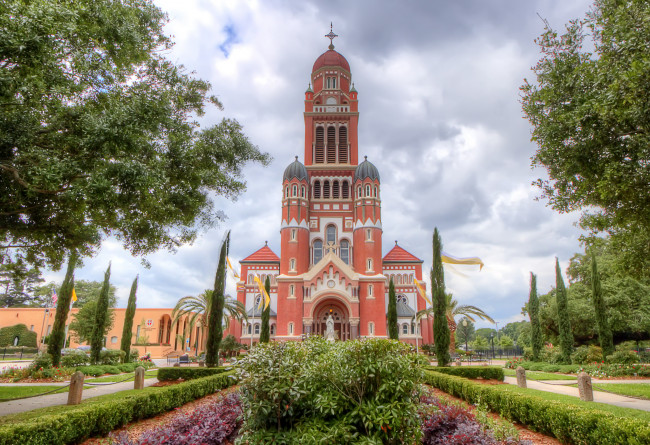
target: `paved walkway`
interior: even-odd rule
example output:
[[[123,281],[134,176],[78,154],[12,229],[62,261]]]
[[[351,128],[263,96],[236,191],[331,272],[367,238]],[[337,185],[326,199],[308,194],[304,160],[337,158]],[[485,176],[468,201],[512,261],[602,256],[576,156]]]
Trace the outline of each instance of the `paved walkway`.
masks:
[[[603,403],[628,408],[632,408],[646,411],[650,411],[650,400],[642,400],[605,392],[593,390],[594,402]],[[527,388],[572,396],[579,397],[579,391],[577,387],[566,386],[575,384],[578,380],[567,380],[539,381],[527,379]],[[614,380],[602,380],[592,379],[592,384],[597,385],[600,383],[639,383],[650,384],[650,379],[628,381]],[[507,384],[517,385],[516,377],[506,376],[504,380]]]
[[[28,411],[39,408],[61,405],[67,404],[68,392],[63,393],[53,394],[0,403],[0,416]],[[131,389],[135,386],[133,380],[125,382],[107,385],[96,386],[83,390],[82,400],[103,395]],[[144,379],[144,387],[148,387],[158,382],[157,378]],[[64,384],[53,383],[51,384],[19,384],[23,386],[63,386]],[[2,386],[20,386],[17,384],[6,384]]]

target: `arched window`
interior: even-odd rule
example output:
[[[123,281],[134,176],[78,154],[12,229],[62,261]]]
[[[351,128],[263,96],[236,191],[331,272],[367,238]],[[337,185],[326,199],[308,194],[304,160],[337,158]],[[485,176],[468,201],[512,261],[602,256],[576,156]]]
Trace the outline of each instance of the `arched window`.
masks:
[[[349,185],[347,181],[343,181],[342,186],[342,198],[345,199],[349,199]]]
[[[357,189],[357,198],[361,198],[362,193],[362,189],[360,185]]]
[[[255,324],[254,329],[254,331],[255,335],[259,335],[260,333],[260,324]]]
[[[332,186],[332,196],[334,199],[338,199],[340,196],[340,187],[339,182],[338,180],[334,180]]]
[[[252,325],[250,324],[248,324],[247,328],[247,332],[250,336],[252,329]]]
[[[285,189],[285,198],[288,198],[289,196],[289,189],[288,185]]]
[[[327,163],[333,164],[336,163],[336,142],[335,138],[336,132],[336,128],[333,126],[329,126],[327,129]]]
[[[342,261],[346,264],[349,264],[350,253],[349,242],[346,240],[342,240],[340,244],[340,257]]]
[[[328,225],[326,229],[326,243],[329,244],[336,244],[336,227],[333,225]]]
[[[316,199],[320,199],[321,197],[321,185],[320,181],[316,181],[314,182],[313,193],[313,198]]]
[[[376,198],[378,195],[378,190],[376,186],[374,188],[374,197]]]
[[[316,127],[315,144],[315,163],[320,164],[325,163],[325,156],[324,133],[324,128],[321,126]]]
[[[296,241],[297,237],[297,229],[291,229],[290,234],[290,240],[292,241]]]
[[[401,285],[402,283],[402,278],[400,274],[399,273],[396,277],[396,281],[395,284],[397,285]]]
[[[373,297],[373,286],[374,285],[370,284],[368,286],[368,297]]]
[[[368,326],[369,335],[374,335],[374,323],[369,321]]]
[[[270,333],[271,335],[275,335],[276,327],[276,325],[275,324],[271,324],[270,329]]]
[[[408,335],[409,333],[409,325],[405,323],[405,324],[402,325],[402,334],[404,335]]]
[[[319,240],[315,240],[313,244],[313,264],[316,264],[322,259],[323,255],[323,245],[322,241]]]
[[[248,284],[253,284],[254,281],[253,274],[248,274]]]
[[[302,186],[301,189],[301,197],[304,198],[305,198],[305,186]]]
[[[293,335],[293,332],[294,328],[293,330],[294,325],[293,322],[290,322],[288,325],[288,331],[289,335]]]
[[[367,271],[372,271],[373,269],[373,262],[371,258],[367,259]]]
[[[366,241],[368,241],[372,240],[372,229],[366,229]]]
[[[371,197],[371,190],[370,185],[366,185],[365,193],[365,197]]]
[[[339,128],[339,163],[348,163],[348,148],[347,133],[347,129],[344,125]]]
[[[323,184],[323,198],[328,199],[330,198],[330,182],[327,180],[325,180]]]
[[[292,259],[291,257],[289,265],[290,271],[295,271],[296,269],[296,261],[293,257]]]
[[[291,284],[289,287],[289,296],[293,297],[295,294],[295,285]]]
[[[292,196],[297,196],[297,186],[295,185],[293,185],[292,190]]]

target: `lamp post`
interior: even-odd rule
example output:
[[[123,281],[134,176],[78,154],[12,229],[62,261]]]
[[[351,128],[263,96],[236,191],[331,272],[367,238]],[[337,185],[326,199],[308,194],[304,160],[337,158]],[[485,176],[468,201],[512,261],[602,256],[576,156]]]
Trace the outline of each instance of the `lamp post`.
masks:
[[[494,342],[494,333],[490,333],[490,336],[492,348],[492,353],[493,357],[491,358],[495,359]]]
[[[466,329],[468,325],[467,320],[467,318],[463,318],[463,319],[462,323],[464,328],[465,344],[466,348],[465,349],[466,355],[469,355],[470,359],[470,363],[471,361],[471,355],[468,354],[467,337],[467,329]]]

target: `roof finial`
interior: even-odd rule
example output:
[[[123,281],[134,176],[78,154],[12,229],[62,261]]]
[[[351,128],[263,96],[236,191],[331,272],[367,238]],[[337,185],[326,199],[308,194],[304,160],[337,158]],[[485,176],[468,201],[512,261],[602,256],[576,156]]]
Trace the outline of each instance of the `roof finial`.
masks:
[[[298,161],[298,155],[296,155],[295,158],[296,161]]]
[[[331,21],[331,26],[330,33],[324,36],[330,39],[330,45],[328,46],[329,50],[334,50],[333,39],[339,36],[334,33],[333,32],[333,25]]]
[[[396,239],[395,241],[395,245],[397,246],[398,245],[398,241]]]
[[[265,246],[268,246],[268,241],[265,241]]]
[[[367,156],[368,155],[364,156],[364,160],[367,160]]]

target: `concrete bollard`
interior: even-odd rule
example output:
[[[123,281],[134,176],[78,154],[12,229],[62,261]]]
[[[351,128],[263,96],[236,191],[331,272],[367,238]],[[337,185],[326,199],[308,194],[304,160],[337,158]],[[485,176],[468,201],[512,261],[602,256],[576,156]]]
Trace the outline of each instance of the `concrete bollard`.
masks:
[[[582,371],[578,376],[577,382],[579,391],[580,399],[583,401],[593,401],[593,392],[591,378],[589,375]]]
[[[199,361],[198,364],[199,367],[205,367],[205,361]]]
[[[82,372],[78,371],[72,375],[69,389],[67,405],[77,405],[81,402],[85,375]]]
[[[519,366],[516,370],[517,385],[522,388],[527,388],[526,376],[525,375],[525,370],[523,367]]]
[[[135,368],[134,387],[135,390],[139,390],[144,388],[144,382],[145,370],[142,366]]]
[[[456,366],[462,366],[462,363],[460,359],[457,359],[455,363],[456,363]]]

